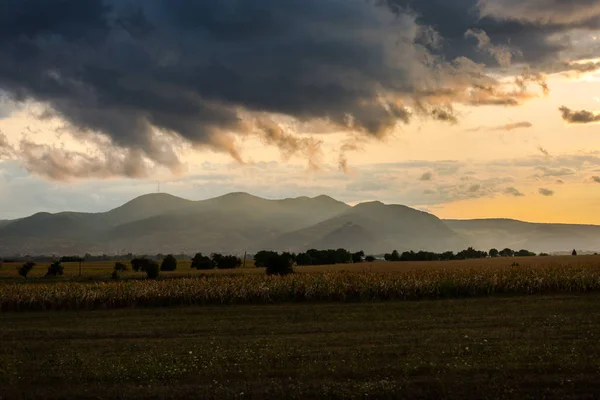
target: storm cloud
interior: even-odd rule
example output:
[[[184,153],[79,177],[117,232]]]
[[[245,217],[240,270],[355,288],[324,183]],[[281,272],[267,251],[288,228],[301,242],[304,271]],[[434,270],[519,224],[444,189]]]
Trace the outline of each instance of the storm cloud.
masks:
[[[176,149],[181,142],[222,151],[243,162],[234,140],[239,135],[257,135],[267,144],[279,147],[285,157],[302,154],[315,167],[320,151],[318,139],[300,138],[280,121],[288,117],[301,123],[319,121],[369,137],[382,138],[417,115],[456,124],[454,104],[515,106],[539,94],[532,89],[547,90],[542,73],[547,62],[555,62],[568,45],[554,42],[553,35],[577,28],[594,29],[599,7],[596,1],[580,0],[568,4],[558,0],[491,1],[463,0],[388,1],[344,0],[167,1],[67,0],[0,0],[0,88],[15,102],[35,101],[47,107],[45,115],[58,117],[67,123],[72,134],[84,142],[100,135],[117,153],[95,156],[60,151],[23,141],[19,150],[33,172],[62,163],[60,157],[73,160],[77,168],[68,167],[49,177],[84,177],[86,169],[101,177],[117,174],[138,177],[149,163],[180,171],[182,167]],[[516,63],[529,64],[524,73],[508,83],[487,70]],[[340,164],[347,170],[347,161],[342,153]]]

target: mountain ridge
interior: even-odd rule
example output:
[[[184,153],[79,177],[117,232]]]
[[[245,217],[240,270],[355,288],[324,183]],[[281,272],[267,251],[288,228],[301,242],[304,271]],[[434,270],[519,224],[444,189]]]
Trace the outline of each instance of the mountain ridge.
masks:
[[[600,226],[592,225],[535,223],[503,218],[463,220],[451,219],[443,220],[432,214],[399,204],[385,204],[379,201],[368,201],[352,206],[326,195],[311,197],[304,196],[279,199],[266,199],[244,192],[235,192],[204,200],[190,200],[164,193],[148,194],[137,197],[118,207],[98,213],[84,213],[68,211],[56,213],[39,212],[17,220],[0,220],[0,255],[37,254],[66,254],[136,252],[220,252],[235,253],[252,252],[264,249],[302,251],[312,248],[334,248],[341,247],[375,253],[397,250],[420,250],[435,251],[458,250],[471,246],[484,250],[494,247],[524,248],[536,252],[566,251],[573,248],[591,250],[600,249]]]

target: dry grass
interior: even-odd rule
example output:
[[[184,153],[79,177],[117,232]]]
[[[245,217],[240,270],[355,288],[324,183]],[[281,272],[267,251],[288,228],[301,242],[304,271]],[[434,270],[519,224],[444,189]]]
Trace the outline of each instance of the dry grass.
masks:
[[[517,262],[520,266],[534,267],[576,266],[595,266],[600,267],[600,256],[563,256],[539,257],[500,258],[423,262],[391,262],[377,261],[370,263],[329,265],[325,266],[303,266],[294,268],[297,273],[334,272],[346,271],[351,272],[387,272],[392,273],[423,269],[503,268]],[[264,274],[264,269],[255,268],[252,260],[246,260],[246,268],[234,270],[219,270],[199,271],[189,268],[191,261],[179,261],[175,272],[162,273],[162,277],[200,277],[206,275]],[[115,262],[111,261],[87,262],[82,264],[82,280],[104,280],[110,278]],[[16,271],[23,263],[0,263],[0,281],[6,282],[23,280]],[[65,279],[79,279],[79,263],[63,263],[65,270]],[[43,277],[50,263],[39,263],[30,273],[29,278],[34,280]],[[123,279],[142,278],[145,274],[129,271],[122,275]]]
[[[281,277],[255,273],[221,274],[214,273],[192,278],[95,282],[84,284],[80,282],[61,282],[30,284],[13,283],[0,285],[0,311],[84,309],[219,304],[258,304],[295,301],[348,301],[413,300],[425,298],[449,298],[472,297],[507,294],[579,293],[600,291],[600,265],[594,263],[566,265],[558,263],[549,265],[454,267],[410,267],[392,272],[367,271],[325,271],[300,273]]]

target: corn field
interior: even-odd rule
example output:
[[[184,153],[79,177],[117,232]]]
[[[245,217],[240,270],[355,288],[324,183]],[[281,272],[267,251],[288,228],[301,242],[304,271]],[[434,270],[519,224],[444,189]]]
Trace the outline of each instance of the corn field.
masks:
[[[528,267],[519,266],[489,269],[422,269],[397,273],[373,272],[335,272],[292,274],[284,277],[249,274],[245,275],[215,276],[161,280],[140,280],[90,283],[64,282],[24,285],[20,284],[0,284],[0,311],[112,309],[116,308],[222,304],[264,304],[282,302],[327,301],[367,301],[408,300],[486,296],[498,294],[520,294],[577,293],[600,291],[600,267],[595,265],[585,266],[566,266]]]

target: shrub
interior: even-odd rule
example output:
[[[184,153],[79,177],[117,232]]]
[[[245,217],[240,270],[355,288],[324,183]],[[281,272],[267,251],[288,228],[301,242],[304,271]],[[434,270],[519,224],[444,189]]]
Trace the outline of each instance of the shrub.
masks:
[[[47,272],[45,276],[48,277],[53,277],[62,276],[64,272],[64,268],[61,263],[60,261],[54,261],[48,268]]]
[[[33,262],[29,261],[22,265],[18,270],[19,275],[27,279],[27,276],[30,271],[34,268],[36,264]]]
[[[147,278],[150,279],[157,279],[159,275],[160,268],[158,264],[159,263],[153,262],[155,261],[150,261],[144,268],[143,272],[147,273]]]
[[[285,275],[293,273],[293,259],[288,252],[280,255],[279,253],[272,254],[265,260],[266,272],[269,275]]]
[[[128,270],[128,268],[126,264],[120,262],[116,262],[114,268],[115,271],[120,272],[124,272]]]
[[[215,266],[213,262],[210,257],[206,256],[205,257],[202,253],[198,253],[192,258],[191,268],[195,268],[199,270],[207,270],[214,269]]]
[[[352,262],[355,263],[359,263],[363,262],[365,255],[364,251],[358,251],[360,252],[353,253],[352,256]]]
[[[138,272],[140,271],[144,271],[144,270],[149,263],[151,261],[143,257],[139,258],[135,258],[130,261],[131,264],[134,271]]]
[[[373,262],[375,261],[375,257],[372,255],[368,255],[367,257],[366,255],[365,261],[369,262]]]
[[[175,271],[177,266],[177,261],[175,257],[173,255],[169,254],[163,260],[160,269],[162,271]]]
[[[525,249],[522,249],[514,253],[514,256],[517,257],[521,257],[536,256],[536,254]]]
[[[114,269],[111,275],[111,278],[115,280],[119,279],[121,273],[128,270],[128,268],[126,264],[120,262],[116,262],[114,268]]]
[[[265,268],[268,261],[272,256],[277,256],[278,254],[277,252],[271,251],[267,251],[263,250],[256,253],[253,258],[255,263],[256,268]]]
[[[235,256],[230,255],[228,256],[224,256],[220,254],[216,253],[212,255],[212,260],[215,265],[217,269],[233,269],[238,268],[242,265],[242,260]]]

